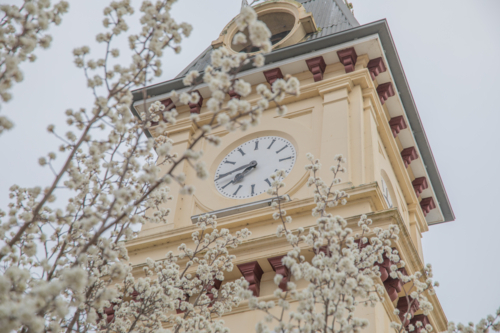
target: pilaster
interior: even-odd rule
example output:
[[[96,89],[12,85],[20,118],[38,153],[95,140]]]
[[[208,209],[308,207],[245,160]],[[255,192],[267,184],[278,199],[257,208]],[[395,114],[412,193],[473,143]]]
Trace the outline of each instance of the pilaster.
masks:
[[[348,161],[348,166],[351,176],[350,178],[354,186],[365,183],[365,177],[364,173],[365,159],[364,148],[365,124],[363,114],[363,101],[362,90],[360,86],[356,84],[350,93],[350,105],[349,128],[350,134],[347,139],[349,143],[350,151],[350,158]]]
[[[350,162],[350,155],[349,140],[345,140],[350,137],[349,114],[350,92],[352,88],[352,83],[348,81],[343,84],[329,85],[323,87],[318,91],[323,98],[323,116],[320,157],[321,162],[325,167],[320,170],[320,174],[324,179],[328,179],[332,176],[329,167],[335,164],[334,157],[337,154],[342,154]],[[348,171],[343,177],[346,182],[351,176]]]
[[[376,116],[373,103],[370,98],[364,98],[364,116],[363,114],[364,122],[364,172],[365,176],[364,179],[365,183],[369,183],[374,182],[378,179],[376,172],[378,169],[376,166],[376,162],[377,160],[376,155],[378,150],[377,147],[378,137]]]

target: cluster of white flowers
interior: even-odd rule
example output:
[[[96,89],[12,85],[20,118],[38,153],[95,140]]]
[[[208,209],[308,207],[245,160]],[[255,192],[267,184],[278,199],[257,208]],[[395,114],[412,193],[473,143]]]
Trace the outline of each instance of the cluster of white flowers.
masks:
[[[51,36],[45,33],[52,24],[60,25],[61,21],[61,15],[67,12],[69,6],[67,1],[62,1],[52,6],[50,0],[24,0],[22,5],[19,7],[15,5],[0,4],[0,11],[1,15],[0,24],[0,100],[5,102],[11,99],[12,97],[9,91],[15,82],[21,82],[24,78],[19,66],[23,62],[27,60],[31,62],[36,60],[34,52],[37,47],[48,48],[52,40]],[[0,134],[5,130],[10,130],[13,126],[12,122],[3,116],[0,116]]]
[[[191,234],[196,248],[190,249],[184,244],[179,245],[179,254],[168,252],[163,260],[155,261],[147,258],[147,265],[144,269],[145,277],[136,280],[129,271],[123,283],[116,285],[113,299],[109,302],[103,301],[99,307],[94,307],[97,314],[92,323],[99,329],[117,332],[151,332],[162,329],[163,325],[171,326],[170,332],[205,330],[214,332],[226,330],[222,321],[212,320],[213,315],[223,315],[241,302],[238,295],[245,285],[242,280],[220,284],[224,279],[224,272],[232,271],[234,256],[229,255],[228,248],[237,246],[251,234],[246,228],[232,236],[227,229],[216,230],[216,216],[205,215],[199,218],[197,225],[202,231]],[[213,228],[212,233],[207,232],[207,228]]]
[[[282,100],[285,94],[299,89],[297,83],[289,77],[273,92],[262,88],[260,101],[255,106],[242,99],[252,93],[251,85],[235,77],[240,67],[253,60],[255,65],[263,66],[264,56],[231,55],[223,49],[214,50],[213,64],[204,71],[203,79],[198,72],[190,72],[183,82],[194,87],[202,80],[211,88],[211,96],[206,105],[213,114],[211,123],[202,122],[197,114],[190,119],[199,128],[185,152],[174,152],[174,143],[168,133],[168,125],[175,124],[178,113],[174,105],[199,103],[202,97],[194,90],[179,94],[172,92],[173,103],[165,105],[157,101],[142,109],[137,120],[129,110],[133,100],[131,89],[145,86],[153,76],[161,74],[160,57],[168,46],[180,52],[179,42],[192,31],[189,24],[176,22],[169,13],[175,0],[142,1],[141,32],[127,36],[134,55],[129,65],[117,64],[121,52],[113,47],[116,37],[128,31],[127,19],[135,12],[130,0],[112,1],[104,10],[104,32],[97,35],[96,42],[105,44],[105,55],[94,59],[88,45],[73,50],[75,65],[83,70],[95,99],[92,108],[66,111],[68,129],[61,134],[52,124],[46,129],[61,140],[59,158],[53,151],[39,158],[39,164],[54,171],[54,180],[46,187],[25,188],[13,185],[7,212],[0,211],[0,327],[7,331],[30,332],[93,332],[103,330],[117,332],[150,332],[161,329],[164,324],[173,325],[173,332],[202,330],[213,332],[226,332],[222,322],[211,319],[213,315],[222,315],[240,302],[238,295],[248,284],[243,280],[221,284],[225,272],[232,270],[234,257],[228,254],[228,248],[235,247],[251,234],[245,229],[232,235],[225,229],[217,230],[214,216],[204,216],[198,222],[199,231],[193,234],[194,250],[181,245],[180,254],[169,253],[165,259],[158,262],[148,261],[145,278],[133,279],[125,242],[135,237],[137,228],[146,223],[166,223],[170,212],[164,205],[173,198],[168,184],[175,181],[181,185],[180,194],[193,194],[194,188],[177,168],[184,160],[191,165],[200,179],[208,178],[208,170],[202,159],[203,153],[198,147],[203,139],[217,146],[222,139],[210,134],[213,128],[223,125],[233,129],[256,125],[262,111],[268,108],[270,102]],[[0,43],[10,43],[15,33],[9,22],[23,25],[19,12],[27,11],[28,26],[38,32],[29,36],[44,45],[35,24],[57,23],[68,5],[63,2],[51,8],[48,0],[33,0],[17,11],[11,6],[0,7],[8,13],[0,35]],[[252,40],[263,48],[270,44],[261,25],[250,7],[244,11],[244,21],[253,33]],[[24,59],[32,49],[20,45],[15,64]],[[230,91],[234,91],[241,99],[225,100]],[[157,135],[153,139],[145,136],[153,127]],[[3,129],[12,125],[2,117]],[[167,165],[167,173],[160,174],[161,165]]]
[[[495,332],[500,332],[500,307],[494,315],[488,315],[485,319],[481,319],[475,326],[471,321],[468,325],[460,324],[456,324],[453,322],[448,322],[448,328],[447,333],[486,333],[490,332],[490,329]]]
[[[391,247],[392,243],[398,240],[399,227],[392,225],[385,230],[371,227],[372,221],[363,214],[357,225],[359,232],[355,232],[349,227],[347,221],[328,212],[330,208],[345,203],[348,194],[333,189],[335,185],[340,183],[339,173],[345,172],[345,158],[341,155],[335,156],[336,165],[330,168],[333,174],[333,180],[327,184],[317,175],[322,163],[311,154],[306,155],[311,164],[305,166],[312,174],[307,184],[314,187],[314,198],[316,206],[312,211],[312,216],[318,216],[315,226],[307,229],[300,227],[292,231],[287,227],[292,221],[282,206],[290,199],[286,196],[280,196],[280,191],[285,185],[282,180],[286,173],[282,170],[278,171],[270,176],[272,182],[268,194],[275,196],[271,206],[276,210],[272,217],[282,221],[276,232],[278,237],[285,236],[292,248],[281,260],[296,280],[305,280],[308,284],[303,290],[297,290],[294,283],[288,282],[286,291],[277,288],[274,294],[278,301],[260,302],[248,291],[242,292],[241,297],[249,300],[249,307],[263,311],[267,314],[265,320],[257,324],[257,332],[287,331],[292,332],[358,332],[369,324],[367,320],[354,317],[354,312],[359,305],[373,306],[386,295],[385,289],[378,282],[381,275],[378,264],[382,264],[385,258],[391,261],[390,274],[391,278],[401,280],[412,292],[407,297],[411,308],[414,301],[426,316],[434,309],[423,293],[433,293],[432,271],[430,265],[412,275],[407,275],[404,270],[405,262],[401,260],[396,249]],[[398,332],[414,331],[415,327],[409,322],[413,315],[409,312],[402,315],[409,320],[404,325],[392,322],[391,326]],[[312,248],[315,254],[311,261],[301,254],[304,248]],[[432,332],[432,326],[415,322],[421,333]],[[299,302],[296,310],[290,311],[290,300]],[[283,277],[276,274],[275,283],[279,286]],[[273,322],[277,323],[273,329],[266,325]],[[277,306],[281,311],[270,311]]]
[[[347,193],[335,190],[346,159],[336,155],[337,165],[331,168],[333,180],[328,184],[316,175],[322,164],[309,154],[311,177],[307,183],[314,188],[316,225],[308,229],[288,230],[292,219],[283,207],[290,197],[280,195],[285,171],[277,171],[272,177],[273,217],[282,222],[276,234],[287,239],[292,248],[283,261],[295,279],[305,279],[309,285],[300,291],[293,282],[287,282],[287,291],[276,289],[277,302],[259,302],[248,290],[248,283],[242,279],[223,283],[224,273],[234,269],[234,258],[228,251],[250,236],[250,230],[244,229],[231,235],[227,229],[218,230],[215,216],[201,216],[196,224],[199,230],[192,234],[193,250],[182,244],[177,253],[169,252],[162,261],[148,260],[142,279],[133,277],[125,242],[137,236],[134,227],[150,223],[166,223],[170,212],[164,205],[172,199],[169,183],[180,183],[180,194],[191,195],[195,189],[177,167],[183,162],[191,166],[199,179],[207,179],[208,172],[199,143],[204,140],[217,146],[222,139],[210,132],[221,125],[231,131],[257,125],[262,112],[275,102],[279,116],[287,112],[280,103],[288,96],[300,94],[299,81],[291,76],[276,80],[271,87],[261,84],[255,88],[235,75],[244,65],[264,66],[263,54],[233,54],[224,48],[212,51],[212,64],[202,72],[192,71],[184,77],[184,84],[193,88],[180,94],[171,92],[172,103],[167,106],[157,101],[148,106],[145,101],[138,120],[131,115],[132,88],[147,84],[153,75],[161,75],[160,57],[168,46],[179,52],[181,39],[191,33],[191,25],[174,21],[170,12],[174,0],[144,1],[140,7],[142,30],[127,37],[134,55],[129,66],[111,64],[112,58],[120,59],[120,51],[112,47],[115,37],[129,30],[126,18],[135,12],[129,0],[113,1],[104,10],[104,33],[97,35],[97,42],[105,44],[106,53],[98,59],[89,59],[90,47],[74,49],[75,65],[83,69],[95,99],[92,109],[66,110],[67,123],[71,130],[60,136],[52,124],[47,131],[61,139],[61,162],[53,151],[39,158],[39,164],[52,170],[56,176],[49,186],[28,188],[12,185],[8,212],[0,212],[0,327],[5,331],[32,332],[228,332],[221,321],[212,318],[225,314],[244,299],[249,299],[249,307],[267,312],[266,322],[277,320],[276,331],[356,332],[367,326],[367,321],[352,316],[358,304],[374,305],[386,292],[376,281],[380,273],[377,264],[389,257],[392,263],[390,276],[412,284],[409,301],[418,301],[425,315],[433,309],[425,294],[433,292],[431,268],[427,267],[411,276],[403,275],[398,268],[405,266],[390,243],[397,239],[398,228],[392,225],[386,230],[371,227],[371,221],[364,215],[358,224],[359,233],[354,233],[345,220],[327,211],[346,201]],[[22,7],[0,5],[6,16],[0,24],[1,57],[8,59],[0,65],[0,92],[6,101],[12,80],[21,77],[16,65],[28,58],[36,45],[47,46],[49,39],[39,34],[52,22],[58,23],[67,6],[65,1],[51,8],[49,0],[30,0]],[[185,152],[176,152],[168,131],[178,115],[175,105],[200,104],[201,96],[193,89],[202,82],[209,87],[210,96],[205,103],[208,117],[190,116],[196,130]],[[236,21],[241,32],[235,36],[234,43],[251,43],[265,53],[270,51],[269,31],[250,7],[245,7]],[[475,332],[485,332],[490,328],[498,330],[498,317],[489,317],[474,328]],[[303,246],[314,249],[315,257],[309,262],[301,253]],[[472,332],[469,327],[451,325],[449,332]],[[276,306],[289,316],[274,317],[269,311]],[[0,132],[13,126],[9,121],[0,117]],[[402,333],[415,327],[394,323],[393,327]],[[261,97],[254,104],[244,99],[253,93]],[[257,324],[257,332],[269,332],[265,322]],[[15,32],[17,25],[32,31],[24,35]],[[290,299],[298,301],[298,309],[290,312]],[[155,139],[146,137],[147,130],[155,130]],[[279,285],[284,277],[277,275],[274,282]],[[430,332],[433,327],[425,326],[420,332]],[[57,194],[62,187],[67,191],[63,195]],[[162,164],[168,170],[160,175]],[[68,198],[64,203],[58,196]]]

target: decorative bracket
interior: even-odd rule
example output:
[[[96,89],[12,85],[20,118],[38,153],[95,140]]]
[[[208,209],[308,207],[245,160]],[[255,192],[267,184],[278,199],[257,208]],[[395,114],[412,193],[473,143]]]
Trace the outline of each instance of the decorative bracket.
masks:
[[[424,190],[428,188],[428,184],[426,178],[427,177],[420,177],[413,180],[412,184],[416,194],[418,198]]]
[[[401,292],[402,288],[402,283],[399,277],[393,279],[390,275],[384,282],[384,286],[391,300],[391,301],[395,301],[398,297],[398,293]],[[406,276],[407,274],[405,268],[399,268],[398,271],[402,273],[402,274]]]
[[[106,322],[109,323],[113,321],[114,319],[115,314],[114,305],[115,307],[116,303],[111,303],[110,307],[108,307],[103,309],[103,313],[106,317]],[[101,318],[102,320],[103,315],[99,313],[98,316],[100,321]]]
[[[375,80],[376,76],[377,76],[381,73],[386,71],[386,68],[384,63],[381,57],[377,58],[376,58],[369,61],[367,66],[371,76],[372,80]]]
[[[285,256],[277,256],[279,257],[268,258],[268,261],[276,273],[282,275],[283,277],[279,285],[279,287],[282,291],[286,291],[287,289],[287,284],[289,281],[290,273],[288,267],[282,264],[282,258]]]
[[[390,119],[389,124],[391,128],[392,133],[394,137],[394,138],[398,135],[400,131],[407,128],[407,125],[405,121],[403,116],[397,116]]]
[[[171,109],[172,108],[175,108],[175,105],[174,105],[171,107],[169,106],[174,103],[173,102],[171,98],[167,98],[169,99],[162,100],[161,103],[162,104],[165,106],[165,110],[167,111]]]
[[[368,241],[365,243],[363,243],[361,239],[357,239],[353,241],[358,245],[359,252],[360,251],[364,248],[366,248],[369,244],[370,246],[370,242]]]
[[[419,303],[417,299],[413,299],[410,301],[411,305],[410,309],[409,310],[409,305],[407,297],[406,296],[404,297],[400,297],[396,306],[396,307],[399,311],[399,315],[401,322],[405,328],[410,322],[409,320],[404,318],[405,313],[410,313],[413,319],[413,317],[415,312],[418,311],[419,307]]]
[[[392,82],[389,82],[381,84],[377,87],[377,91],[382,105],[386,102],[388,98],[394,96],[395,94],[394,88],[393,87]]]
[[[323,75],[325,71],[326,67],[326,64],[323,57],[321,56],[318,57],[306,60],[306,63],[309,69],[309,70],[313,75],[314,80],[315,82],[320,81],[323,79]]]
[[[412,146],[412,147],[405,148],[401,153],[401,155],[405,165],[405,168],[407,168],[414,159],[415,161],[418,157],[415,147]]]
[[[436,205],[432,197],[428,197],[426,198],[422,198],[420,205],[424,214],[425,217],[431,210],[436,208]]]
[[[162,100],[161,103],[162,104],[165,106],[165,111],[167,111],[175,107],[175,105],[169,106],[174,103],[172,102],[171,98],[167,98],[169,99]],[[156,126],[160,123],[159,122],[155,122],[151,121],[151,126]],[[161,113],[160,117],[161,116],[164,122],[167,122]]]
[[[211,302],[209,306],[213,306],[214,302],[215,303],[214,299],[214,295],[212,291],[214,289],[219,290],[221,285],[222,281],[218,280],[219,279],[214,279],[213,282],[213,284],[209,284],[207,287],[207,293],[206,295],[210,298]]]
[[[274,82],[278,79],[283,79],[283,75],[279,67],[269,70],[263,72],[267,82],[272,86]]]
[[[427,316],[426,316],[422,314],[412,317],[414,318],[409,322],[415,327],[415,333],[419,333],[424,329],[426,325],[430,324],[429,320],[428,320]],[[419,327],[418,328],[416,324],[419,320],[422,324],[423,325]]]
[[[190,108],[190,113],[194,113],[199,114],[203,102],[203,98],[201,94],[200,94],[198,90],[196,90],[191,93],[197,93],[199,96],[200,97],[198,103],[188,103],[188,104]]]
[[[338,51],[337,54],[341,63],[344,65],[346,74],[347,73],[352,72],[354,71],[357,58],[356,50],[352,47],[350,48]]]
[[[249,288],[253,293],[254,296],[259,297],[260,293],[260,286],[261,278],[263,274],[263,271],[257,261],[253,261],[248,263],[237,265],[238,268],[245,279],[249,284]]]
[[[186,310],[183,310],[180,308],[182,303],[185,302],[189,302],[189,300],[190,296],[185,292],[184,293],[184,299],[180,298],[178,299],[179,301],[179,308],[176,309],[176,313],[178,314],[186,312]]]
[[[392,264],[391,260],[386,256],[385,252],[384,251],[383,257],[384,261],[381,263],[376,262],[373,264],[379,267],[380,274],[381,272],[380,278],[382,282],[386,281],[389,277],[390,271],[391,273],[390,268]]]
[[[242,97],[233,90],[229,90],[228,93],[230,97],[230,99],[235,99],[233,98],[239,99]]]
[[[385,281],[384,282],[384,286],[388,294],[391,301],[391,302],[395,301],[398,297],[398,293],[402,290],[402,287],[401,282],[399,278],[394,279],[390,277]]]

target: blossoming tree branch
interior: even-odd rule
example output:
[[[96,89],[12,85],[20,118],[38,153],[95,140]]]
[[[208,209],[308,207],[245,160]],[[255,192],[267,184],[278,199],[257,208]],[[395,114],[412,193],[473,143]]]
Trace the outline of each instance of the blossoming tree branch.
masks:
[[[273,218],[282,222],[275,237],[285,237],[291,249],[282,260],[296,280],[306,280],[308,287],[300,290],[291,281],[274,293],[275,301],[261,302],[251,294],[246,280],[224,281],[225,272],[233,270],[235,257],[229,252],[252,234],[247,228],[232,234],[226,229],[217,229],[216,216],[204,215],[197,222],[198,231],[192,233],[193,247],[183,245],[160,261],[147,260],[143,278],[133,277],[125,243],[137,236],[134,227],[150,223],[166,223],[171,211],[162,207],[176,195],[192,195],[195,190],[178,167],[187,162],[201,180],[209,176],[200,145],[203,140],[218,147],[222,140],[212,130],[223,127],[230,131],[243,131],[258,124],[262,113],[272,107],[282,116],[287,110],[281,103],[286,96],[300,94],[299,81],[289,76],[275,81],[271,88],[261,85],[255,87],[260,99],[254,105],[243,99],[253,91],[251,85],[235,75],[245,65],[264,66],[264,54],[271,52],[270,32],[250,6],[245,6],[236,20],[240,32],[235,35],[233,44],[250,44],[262,51],[256,54],[233,54],[222,48],[213,51],[210,65],[201,73],[193,71],[184,76],[184,85],[192,89],[180,94],[172,92],[170,97],[174,102],[167,108],[158,101],[144,107],[138,118],[131,115],[132,90],[144,87],[161,74],[163,51],[169,47],[180,53],[183,39],[189,36],[192,28],[189,24],[176,22],[170,11],[175,0],[143,1],[140,7],[141,30],[127,36],[132,57],[127,61],[114,44],[128,32],[128,21],[135,10],[128,0],[111,2],[104,10],[104,31],[97,36],[97,42],[105,45],[105,52],[97,57],[87,45],[74,50],[74,62],[81,70],[94,97],[92,109],[65,110],[69,130],[48,126],[48,132],[62,140],[58,150],[39,158],[39,164],[52,170],[54,178],[46,188],[12,186],[7,211],[0,211],[0,326],[4,332],[227,332],[224,321],[217,319],[245,301],[252,308],[266,313],[265,321],[256,325],[257,332],[358,332],[370,323],[354,316],[355,307],[372,305],[387,297],[380,283],[379,264],[388,258],[392,263],[390,275],[413,285],[407,298],[427,313],[433,310],[425,295],[434,289],[430,266],[410,276],[401,272],[405,264],[391,246],[399,231],[395,225],[386,230],[370,227],[371,221],[363,215],[358,224],[361,233],[354,233],[343,218],[332,215],[332,209],[348,200],[346,193],[332,190],[344,168],[343,156],[336,157],[337,165],[331,167],[333,180],[327,183],[316,174],[322,164],[309,154],[311,178],[307,183],[314,188],[316,227],[294,230],[288,227],[292,219],[282,207],[288,199],[280,194],[284,171],[275,172],[269,193],[275,197]],[[52,6],[49,0],[25,1],[21,8],[3,4],[0,9],[5,14],[0,23],[0,95],[5,102],[11,97],[8,92],[13,83],[23,80],[17,64],[34,59],[32,52],[37,46],[46,47],[51,39],[41,33],[69,9],[66,1]],[[211,119],[201,122],[197,114],[191,117],[195,132],[186,151],[175,153],[168,131],[179,115],[173,106],[199,102],[200,97],[195,91],[198,84],[207,84],[211,95],[206,104]],[[499,331],[498,317],[489,317],[476,326],[450,325],[449,332],[485,332],[490,328]],[[405,322],[412,314],[406,313],[392,326],[397,333],[416,329]],[[12,128],[12,123],[2,117],[0,130]],[[307,260],[303,255],[305,248],[314,250],[313,260]],[[236,92],[242,99],[224,99],[230,91]],[[180,193],[171,193],[169,186],[175,182],[180,188]],[[145,136],[154,124],[156,139]],[[277,275],[275,282],[281,286],[283,276]],[[433,328],[427,325],[420,332],[429,332]],[[292,312],[291,301],[299,304]],[[160,174],[160,165],[168,170]]]

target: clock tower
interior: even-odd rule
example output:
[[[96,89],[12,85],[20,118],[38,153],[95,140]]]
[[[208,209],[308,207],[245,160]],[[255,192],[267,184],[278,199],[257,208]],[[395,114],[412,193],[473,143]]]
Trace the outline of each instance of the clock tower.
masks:
[[[171,212],[168,224],[143,226],[139,236],[127,245],[134,270],[139,276],[148,257],[158,261],[170,250],[175,252],[181,243],[189,243],[199,215],[209,213],[217,216],[219,226],[234,231],[247,227],[253,235],[231,253],[235,255],[237,268],[225,276],[226,281],[245,277],[253,286],[254,294],[264,301],[273,299],[275,273],[286,274],[279,258],[291,249],[285,239],[276,237],[277,222],[272,218],[271,199],[266,192],[270,184],[268,176],[277,169],[286,170],[285,193],[292,200],[284,204],[288,214],[294,218],[290,229],[313,226],[316,219],[309,214],[314,206],[312,189],[306,185],[310,173],[303,168],[308,162],[305,154],[312,153],[325,167],[321,170],[323,179],[330,179],[328,167],[334,164],[334,156],[341,153],[347,160],[346,171],[337,189],[346,191],[350,197],[346,205],[331,208],[331,213],[344,217],[355,232],[360,215],[365,214],[373,221],[373,226],[384,228],[391,224],[397,224],[401,231],[399,240],[394,243],[410,274],[423,269],[424,263],[421,239],[432,225],[455,220],[389,29],[385,19],[361,26],[342,0],[275,0],[264,2],[254,7],[260,20],[267,24],[272,34],[273,51],[267,56],[264,67],[243,69],[238,76],[251,83],[253,93],[244,98],[254,104],[259,98],[254,88],[261,83],[270,85],[277,79],[289,74],[297,78],[301,85],[301,95],[284,98],[288,113],[279,116],[273,107],[263,112],[260,125],[244,131],[229,132],[222,127],[213,133],[223,139],[219,148],[201,141],[204,158],[210,172],[209,180],[201,181],[188,164],[179,166],[186,175],[187,183],[195,185],[196,190],[193,196],[177,195],[176,184],[171,187],[175,197],[167,205]],[[141,90],[135,93],[132,111],[137,115],[143,107],[157,101],[167,104],[171,90],[188,91],[181,81],[190,70],[202,71],[209,64],[211,51],[223,46],[232,52],[255,52],[250,45],[233,45],[232,40],[238,30],[233,19],[206,50],[174,79],[147,88],[147,100],[143,101]],[[384,301],[373,308],[359,308],[357,315],[371,321],[365,332],[390,332],[389,323],[400,319],[394,313],[395,308],[405,311],[404,287],[382,280],[388,294]],[[189,106],[176,106],[179,116],[176,124],[167,126],[169,135],[175,142],[174,149],[183,152],[196,131],[190,119],[190,113],[199,113],[200,122],[213,117],[202,101],[210,99],[210,90],[201,84],[197,89],[201,97],[200,102]],[[253,332],[256,322],[263,318],[263,313],[252,311],[244,303],[222,318],[233,332]],[[436,295],[428,295],[435,310],[427,317],[416,311],[413,317],[431,324],[437,332],[446,330],[447,321]],[[149,134],[157,135],[153,127]]]

